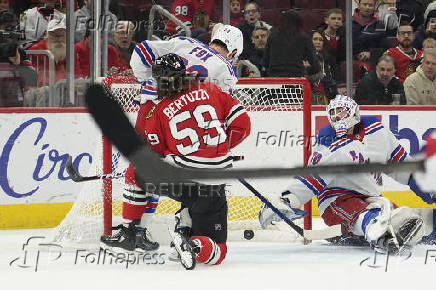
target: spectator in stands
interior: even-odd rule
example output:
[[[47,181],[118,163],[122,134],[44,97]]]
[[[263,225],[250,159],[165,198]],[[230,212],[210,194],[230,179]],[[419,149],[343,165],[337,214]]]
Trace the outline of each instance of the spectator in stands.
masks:
[[[130,63],[130,58],[137,43],[133,41],[134,33],[134,29],[135,27],[133,23],[129,21],[118,21],[113,37],[112,41],[109,42],[114,48],[118,49],[127,65]]]
[[[422,64],[417,68],[416,72],[407,77],[404,83],[404,87],[406,95],[408,105],[436,105],[436,48],[430,48],[425,50]]]
[[[311,35],[312,42],[316,52],[316,55],[320,64],[320,69],[319,73],[313,75],[309,75],[308,78],[312,85],[312,104],[322,104],[327,105],[330,99],[334,99],[337,94],[337,86],[336,82],[339,78],[339,68],[333,55],[331,55],[328,47],[327,40],[323,31],[321,30],[314,30]]]
[[[423,53],[426,49],[431,48],[436,48],[436,40],[434,38],[428,37],[430,38],[426,38],[423,42]]]
[[[377,8],[376,8],[379,19],[383,22],[384,26],[384,28],[392,33],[396,31],[398,27],[399,23],[399,21],[398,17],[396,13],[396,8],[397,0],[382,0],[377,3]],[[394,34],[390,35],[388,36],[394,36],[392,35]]]
[[[244,48],[243,52],[241,56],[242,59],[246,59],[251,53],[254,48],[254,46],[251,39],[253,31],[256,25],[260,25],[261,24],[269,29],[272,27],[265,22],[260,20],[261,15],[258,4],[255,2],[248,2],[245,6],[243,11],[244,15],[244,20],[239,27],[243,34],[244,40]]]
[[[2,10],[4,11],[0,11],[0,30],[4,30],[11,31],[16,30],[18,24],[18,20],[16,16],[11,11],[7,10]]]
[[[22,106],[24,97],[23,94],[23,83],[17,71],[13,67],[14,64],[19,64],[20,60],[19,59],[20,56],[18,52],[18,42],[10,37],[9,33],[0,32],[0,107],[13,107]]]
[[[75,12],[74,15],[75,43],[79,42],[83,40],[88,26],[92,27],[93,23],[92,18],[93,20],[92,9],[92,0],[85,0],[83,7]],[[116,25],[118,21],[116,16],[113,13],[109,12],[107,16],[106,14],[101,21],[103,22],[104,27],[109,33],[109,39],[113,37],[112,35],[115,30]]]
[[[358,7],[354,12],[352,24],[353,53],[359,61],[369,62],[371,58],[374,59],[375,49],[383,47],[382,42],[384,38],[389,34],[384,28],[384,23],[380,21],[375,14],[375,0],[359,0]]]
[[[55,72],[55,82],[66,78],[66,28],[65,19],[57,20],[59,19],[53,19],[48,24],[47,37],[39,42],[31,46],[28,50],[47,50],[51,52],[54,58]],[[49,62],[43,54],[38,56],[32,56],[32,65],[37,69],[39,80],[39,86],[43,86],[48,85],[49,75]],[[78,71],[76,66],[76,77]]]
[[[201,9],[207,12],[211,20],[215,20],[215,0],[203,1],[205,0],[174,0],[171,7],[171,14],[172,14],[181,21],[185,23],[189,27],[193,26],[192,25],[193,18],[195,11]],[[181,27],[180,27],[172,21],[168,21],[168,22],[164,30],[172,34],[181,33],[182,31]]]
[[[415,72],[417,67],[420,65],[422,56],[422,51],[417,49],[413,48],[412,43],[414,39],[414,33],[413,28],[410,24],[406,23],[401,23],[398,29],[397,34],[398,46],[387,50],[386,54],[392,57],[395,61],[396,75],[401,82],[404,83],[405,79],[411,74]]]
[[[199,9],[200,10],[196,10],[193,16],[193,19],[191,33],[191,37],[195,38],[199,38],[201,35],[206,34],[208,33],[209,25],[209,16],[205,10]]]
[[[257,25],[253,31],[252,39],[253,45],[254,43],[254,48],[251,53],[247,58],[247,59],[251,64],[255,65],[261,74],[261,76],[265,76],[261,73],[265,73],[262,70],[262,61],[267,41],[269,36],[269,32],[268,28],[260,25]],[[242,69],[241,77],[250,77],[255,76],[257,72],[245,65]]]
[[[90,43],[91,45],[90,28],[85,32],[85,36],[84,40],[75,44],[75,65],[78,69],[78,76],[83,78],[87,78],[90,73]],[[128,67],[125,61],[120,52],[116,48],[109,44],[108,45],[108,59],[107,63],[108,67],[108,74],[112,75],[124,72]]]
[[[419,28],[416,32],[416,36],[413,45],[415,48],[423,50],[422,49],[422,43],[426,38],[431,37],[435,39],[436,39],[436,9],[432,9],[434,10],[428,10],[425,15],[424,22],[423,26]],[[430,9],[433,6],[430,6],[432,3],[429,6]]]
[[[400,104],[406,104],[406,99],[402,83],[395,77],[395,62],[393,58],[387,55],[383,55],[378,60],[375,71],[373,70],[361,80],[356,89],[356,93],[354,98],[357,103],[363,105],[388,105],[394,103],[394,94],[400,94]]]
[[[229,0],[230,2],[230,25],[237,27],[241,25],[241,24],[244,20],[244,18],[243,14],[241,10],[241,4],[240,0]],[[223,17],[221,17],[220,20],[221,24],[223,21]]]
[[[9,0],[0,0],[0,11],[7,10],[11,9],[10,8],[9,5]]]
[[[396,14],[400,16],[399,22],[408,22],[411,24],[415,31],[417,31],[418,27],[422,25],[424,21],[423,15],[425,10],[426,4],[425,6],[421,3],[429,0],[398,0],[396,6],[397,10]]]
[[[339,63],[342,61],[345,61],[346,51],[345,34],[345,30],[343,24],[343,11],[339,8],[333,8],[328,11],[324,19],[324,23],[319,26],[317,30],[322,29],[326,38],[328,47],[332,51],[332,55],[336,55],[336,62]]]
[[[277,28],[273,28],[266,44],[263,62],[263,66],[265,70],[266,76],[275,77],[301,77],[318,73],[320,69],[319,63],[311,40],[302,33],[302,22],[299,14],[295,10],[291,9],[282,13],[280,23]],[[304,65],[303,61],[308,62]]]
[[[38,42],[46,36],[47,29],[49,21],[53,19],[60,20],[65,19],[65,14],[55,9],[55,4],[59,0],[38,0],[38,6],[24,11],[24,15],[20,20],[20,26],[21,30],[24,30],[25,36],[26,41],[30,43]]]

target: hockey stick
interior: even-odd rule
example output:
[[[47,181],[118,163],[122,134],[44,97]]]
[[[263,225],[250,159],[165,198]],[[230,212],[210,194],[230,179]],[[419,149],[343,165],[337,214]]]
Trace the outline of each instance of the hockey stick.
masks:
[[[317,240],[330,238],[340,236],[342,235],[342,230],[340,225],[331,226],[325,229],[317,230],[305,230],[293,222],[287,217],[282,213],[274,206],[261,194],[250,184],[244,179],[240,178],[241,179],[237,179],[258,198],[264,203],[294,230],[302,237],[308,240]]]
[[[69,175],[74,182],[82,182],[95,180],[104,179],[116,179],[120,178],[125,177],[125,173],[118,173],[104,174],[89,176],[82,176],[75,168],[72,162],[72,157],[70,156],[67,160],[65,167],[66,170]],[[240,161],[244,159],[244,156],[232,156],[233,161]]]
[[[81,182],[93,180],[104,179],[115,179],[124,177],[125,175],[124,173],[106,174],[97,175],[91,176],[82,176],[74,167],[72,161],[72,157],[70,156],[67,161],[65,167],[67,172],[71,178],[74,182]]]
[[[136,132],[118,104],[102,86],[98,85],[93,85],[88,88],[85,96],[86,102],[90,113],[104,134],[134,166],[136,174],[143,180],[149,182],[142,185],[144,187],[151,185],[183,183],[187,180],[197,179],[262,178],[287,177],[297,175],[315,175],[324,173],[339,174],[344,174],[370,172],[381,172],[385,171],[398,172],[406,171],[408,172],[425,171],[425,160],[384,164],[380,163],[335,165],[311,167],[283,168],[258,168],[248,169],[226,170],[221,171],[204,169],[200,170],[196,170],[177,168],[163,162],[159,156],[153,152]]]

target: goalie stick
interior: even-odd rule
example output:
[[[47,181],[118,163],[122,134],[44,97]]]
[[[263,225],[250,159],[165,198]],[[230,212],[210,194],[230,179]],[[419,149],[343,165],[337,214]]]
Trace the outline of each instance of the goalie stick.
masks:
[[[134,166],[136,174],[143,180],[152,185],[182,183],[187,180],[198,179],[258,178],[287,177],[297,175],[315,175],[324,173],[343,174],[370,172],[381,172],[385,171],[396,172],[400,172],[404,171],[408,172],[425,171],[425,160],[384,164],[380,163],[331,165],[326,166],[308,167],[284,168],[262,168],[227,170],[220,171],[203,169],[197,170],[182,168],[176,168],[162,161],[160,157],[149,148],[147,144],[137,133],[113,96],[100,85],[94,84],[89,87],[85,96],[87,106],[90,113],[104,134]],[[141,186],[147,186],[146,183]]]
[[[274,206],[261,194],[250,184],[242,178],[238,180],[258,198],[264,203],[285,222],[302,237],[308,240],[318,240],[331,238],[343,235],[342,234],[342,227],[339,225],[332,226],[325,229],[315,230],[305,230],[293,222],[287,217],[282,213]]]

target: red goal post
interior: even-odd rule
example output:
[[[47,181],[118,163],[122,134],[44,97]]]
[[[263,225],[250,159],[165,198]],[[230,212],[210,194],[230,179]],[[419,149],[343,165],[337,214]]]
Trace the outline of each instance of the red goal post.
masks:
[[[250,78],[240,78],[232,95],[240,100],[248,111],[303,111],[303,117],[302,122],[304,139],[303,154],[304,164],[307,164],[311,153],[311,106],[311,89],[310,84],[306,78],[262,77],[254,77]],[[116,76],[105,78],[102,82],[105,87],[108,88],[117,99],[126,112],[136,112],[140,107],[133,102],[133,97],[138,95],[141,87],[132,76]],[[112,179],[103,180],[104,184],[104,204],[103,208],[104,214],[104,234],[110,234],[110,228],[112,225]],[[103,137],[103,173],[106,174],[112,173],[112,147],[107,140]],[[309,202],[303,207],[309,214],[304,221],[304,229],[312,229],[312,216],[311,203]]]

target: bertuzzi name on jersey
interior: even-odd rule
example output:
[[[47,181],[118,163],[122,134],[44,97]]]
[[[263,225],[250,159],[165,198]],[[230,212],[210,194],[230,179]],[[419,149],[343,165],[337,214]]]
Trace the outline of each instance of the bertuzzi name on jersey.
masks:
[[[193,103],[197,101],[205,100],[209,100],[211,98],[210,97],[206,90],[202,89],[197,89],[199,90],[192,91],[186,94],[182,95],[169,104],[168,106],[163,109],[163,112],[168,118],[170,120],[186,105],[189,103]]]

